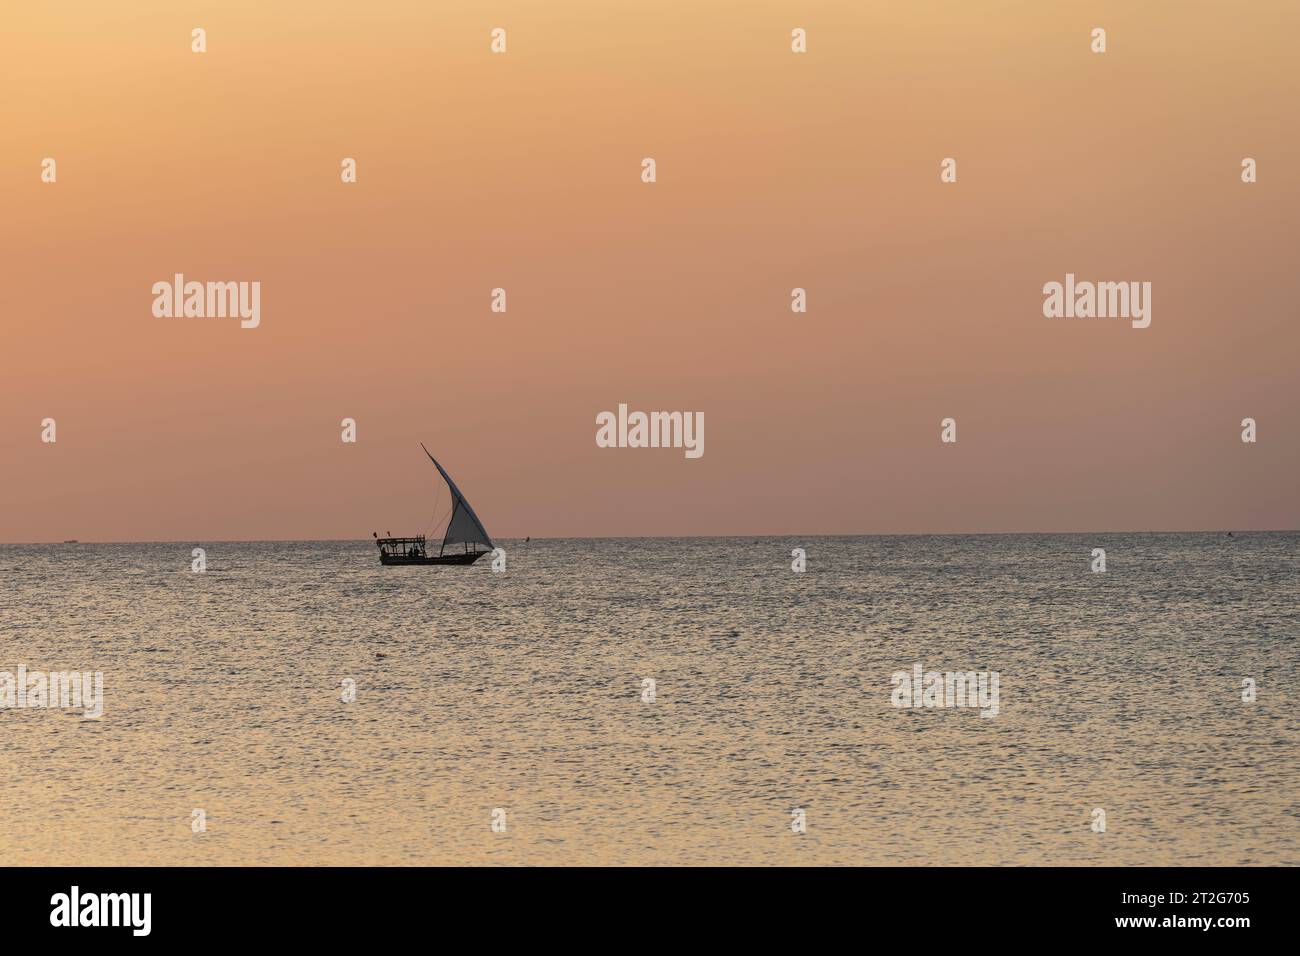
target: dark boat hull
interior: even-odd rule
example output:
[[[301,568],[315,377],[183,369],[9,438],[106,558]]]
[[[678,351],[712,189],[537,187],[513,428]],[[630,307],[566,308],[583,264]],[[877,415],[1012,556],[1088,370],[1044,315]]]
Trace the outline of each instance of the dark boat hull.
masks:
[[[417,557],[412,557],[405,555],[386,555],[381,553],[381,565],[471,565],[479,559],[490,552],[484,551],[475,552]]]

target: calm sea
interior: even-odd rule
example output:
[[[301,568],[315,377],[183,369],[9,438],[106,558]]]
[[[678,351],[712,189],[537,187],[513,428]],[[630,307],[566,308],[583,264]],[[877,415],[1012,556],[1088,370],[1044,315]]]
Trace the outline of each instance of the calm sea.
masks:
[[[1300,534],[1099,535],[504,541],[508,568],[381,568],[369,542],[0,545],[0,671],[102,671],[105,696],[100,720],[57,709],[0,709],[0,858],[6,864],[438,864],[443,863],[1300,864],[1300,746],[1294,686],[1300,675]],[[891,675],[920,663],[925,671],[997,671],[1000,703],[995,718],[971,708],[895,708]],[[208,571],[190,572],[193,546],[206,547]],[[1107,550],[1107,572],[1090,573],[1093,547]],[[791,549],[807,549],[807,572],[791,571]],[[807,832],[794,833],[795,809],[803,809]],[[1256,682],[1256,700],[1242,701],[1245,680]],[[491,829],[496,809],[504,811],[505,833]]]

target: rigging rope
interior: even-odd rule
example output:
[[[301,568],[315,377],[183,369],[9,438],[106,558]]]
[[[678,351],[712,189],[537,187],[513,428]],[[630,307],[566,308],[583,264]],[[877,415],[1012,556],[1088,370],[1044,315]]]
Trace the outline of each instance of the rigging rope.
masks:
[[[435,509],[434,515],[431,519],[424,532],[427,537],[432,529],[436,526],[437,522],[441,520],[441,515],[442,513],[440,509]]]

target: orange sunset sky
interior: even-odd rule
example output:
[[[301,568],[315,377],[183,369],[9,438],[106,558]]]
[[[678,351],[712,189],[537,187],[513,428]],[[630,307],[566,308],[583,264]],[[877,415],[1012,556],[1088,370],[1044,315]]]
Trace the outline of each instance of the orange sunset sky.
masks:
[[[86,2],[9,4],[0,16],[2,254],[0,399],[1,541],[340,538],[421,531],[434,509],[435,473],[418,447],[423,440],[455,477],[494,536],[1266,529],[1300,528],[1299,130],[1300,6],[1291,0],[1237,2],[529,2]],[[1082,279],[1152,282],[1152,324],[1043,318],[1043,285],[1070,272]],[[706,453],[597,448],[595,415],[625,402],[633,409],[703,411]],[[261,282],[261,327],[243,330],[235,319],[154,318],[151,286],[180,272],[190,279]],[[958,444],[940,444],[940,419],[958,420]],[[489,30],[507,29],[508,53],[491,54]],[[808,313],[791,313],[791,288],[807,288]],[[358,420],[358,444],[340,442],[342,418]],[[358,183],[340,183],[342,158],[358,160]],[[508,313],[489,312],[492,288],[507,289]],[[1259,182],[1241,183],[1242,157],[1257,159]],[[808,30],[808,53],[790,52],[792,28]],[[1091,53],[1090,30],[1105,27],[1109,51]],[[945,156],[958,160],[958,182],[939,182]],[[658,182],[641,183],[641,158],[656,159]],[[207,53],[190,52],[192,28],[207,30]],[[1246,416],[1258,421],[1258,443],[1239,440]],[[57,183],[41,182],[42,158],[57,160]],[[57,443],[40,441],[43,418],[57,420]]]

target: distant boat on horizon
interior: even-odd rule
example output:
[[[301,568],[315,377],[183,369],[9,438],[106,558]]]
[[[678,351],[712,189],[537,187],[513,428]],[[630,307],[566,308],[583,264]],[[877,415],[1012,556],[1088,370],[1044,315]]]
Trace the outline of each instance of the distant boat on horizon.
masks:
[[[437,556],[429,554],[425,535],[410,537],[379,537],[377,532],[371,532],[379,549],[381,565],[471,565],[485,554],[490,553],[495,547],[479,518],[447,472],[421,442],[421,447],[447,484],[452,500],[452,509]],[[462,552],[448,551],[449,546],[462,544]]]

